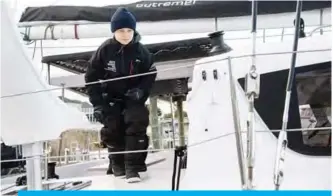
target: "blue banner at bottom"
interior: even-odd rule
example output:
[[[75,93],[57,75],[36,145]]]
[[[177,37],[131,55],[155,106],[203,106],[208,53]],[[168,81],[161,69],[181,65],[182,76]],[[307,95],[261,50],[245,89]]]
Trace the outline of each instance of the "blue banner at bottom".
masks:
[[[101,196],[106,195],[110,196],[112,194],[118,196],[140,196],[141,194],[144,196],[156,196],[158,193],[158,196],[165,196],[173,194],[188,196],[202,195],[213,196],[236,196],[240,195],[245,196],[271,196],[269,195],[276,196],[317,196],[331,196],[333,192],[329,191],[143,191],[140,190],[136,191],[20,191],[18,196],[46,196],[44,195],[51,196],[59,196],[57,195],[74,196],[78,195],[81,196]]]

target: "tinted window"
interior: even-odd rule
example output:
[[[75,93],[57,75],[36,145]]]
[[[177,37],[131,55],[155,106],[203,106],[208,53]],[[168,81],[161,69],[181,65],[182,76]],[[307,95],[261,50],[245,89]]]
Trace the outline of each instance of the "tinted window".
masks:
[[[296,76],[293,84],[290,103],[289,119],[287,128],[292,129],[304,127],[331,127],[331,117],[330,113],[331,107],[331,61],[323,63],[296,68]],[[260,92],[260,96],[255,103],[255,108],[269,129],[281,129],[282,125],[282,119],[285,99],[286,87],[289,70],[282,70],[261,75]],[[288,147],[296,152],[307,155],[322,156],[331,156],[331,129],[317,131],[300,131],[288,132]],[[239,82],[244,90],[244,78],[240,78]],[[276,136],[280,133],[272,133]]]

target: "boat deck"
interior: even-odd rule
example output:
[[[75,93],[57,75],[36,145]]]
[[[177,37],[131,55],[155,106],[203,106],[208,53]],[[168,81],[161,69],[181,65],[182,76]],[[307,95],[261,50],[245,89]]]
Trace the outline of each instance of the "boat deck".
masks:
[[[73,175],[78,172],[74,172],[75,168],[80,166],[81,171],[81,176],[66,176],[64,179],[61,174],[59,180],[53,180],[43,181],[43,185],[48,187],[49,190],[171,190],[172,184],[173,160],[174,155],[172,151],[150,153],[147,158],[148,171],[144,173],[141,173],[142,177],[142,182],[130,184],[126,182],[124,178],[116,178],[112,175],[106,175],[106,171],[108,167],[107,159],[104,161],[97,165],[86,168],[82,167],[83,163],[75,164],[67,167],[59,168],[59,173],[63,173],[64,168],[67,171],[71,170]],[[2,189],[1,191],[2,195],[14,195],[21,190],[26,190],[26,186],[16,186],[12,183],[10,184],[2,184]]]

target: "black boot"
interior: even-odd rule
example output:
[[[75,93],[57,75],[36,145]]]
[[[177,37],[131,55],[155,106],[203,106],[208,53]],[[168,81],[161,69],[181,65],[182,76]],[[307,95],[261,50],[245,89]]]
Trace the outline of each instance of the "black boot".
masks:
[[[126,170],[126,182],[129,183],[133,183],[140,182],[141,180],[139,173],[134,171],[130,171]]]
[[[112,175],[113,174],[112,165],[110,162],[106,173],[108,175]]]
[[[126,175],[125,170],[125,168],[120,168],[117,170],[118,169],[114,169],[114,176],[117,177],[124,177]]]

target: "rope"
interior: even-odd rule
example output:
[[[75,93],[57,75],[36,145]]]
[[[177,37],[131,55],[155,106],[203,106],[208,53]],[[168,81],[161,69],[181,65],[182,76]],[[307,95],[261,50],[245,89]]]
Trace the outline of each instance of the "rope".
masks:
[[[167,68],[159,70],[160,71],[155,71],[139,74],[132,75],[128,76],[120,77],[104,80],[95,81],[95,82],[84,83],[80,85],[71,85],[73,86],[68,85],[68,86],[64,85],[63,87],[59,87],[46,89],[27,92],[7,95],[1,96],[1,99],[6,98],[19,96],[37,93],[51,91],[65,89],[79,87],[95,84],[100,84],[108,82],[116,81],[121,80],[138,77],[165,72],[184,68],[188,68],[193,67],[198,65],[202,65],[210,63],[228,60],[228,56],[224,58],[220,58],[204,62],[191,65],[180,66],[171,68]],[[286,54],[298,53],[319,52],[331,51],[330,47],[329,49],[308,50],[295,51],[282,52],[262,53],[257,53],[256,55],[258,56]],[[230,57],[231,59],[235,59],[247,57],[251,57],[253,56],[252,52],[251,54],[242,55]]]
[[[106,153],[100,153],[100,155],[104,155],[123,154],[135,153],[152,152],[173,151],[177,148],[161,149],[163,148],[161,148],[159,149],[140,150],[128,151],[121,151]],[[235,134],[235,132],[229,132],[213,138],[194,143],[190,145],[187,145],[188,148],[193,147],[207,143],[213,141],[229,136]],[[323,130],[332,129],[332,127],[321,127],[319,128],[303,128],[289,129],[286,131],[290,132],[303,131],[301,132],[316,130]],[[53,159],[77,157],[92,156],[88,154],[78,154],[80,155],[76,155],[56,156],[48,156],[47,159]],[[35,156],[36,157],[28,157],[20,159],[16,159],[6,160],[0,161],[0,163],[14,162],[19,161],[24,161],[28,159],[40,158]],[[277,129],[273,130],[257,130],[256,132],[260,133],[264,133],[279,132],[282,130],[280,129]],[[243,133],[247,133],[247,131],[240,131]],[[46,158],[46,155],[42,157]]]

